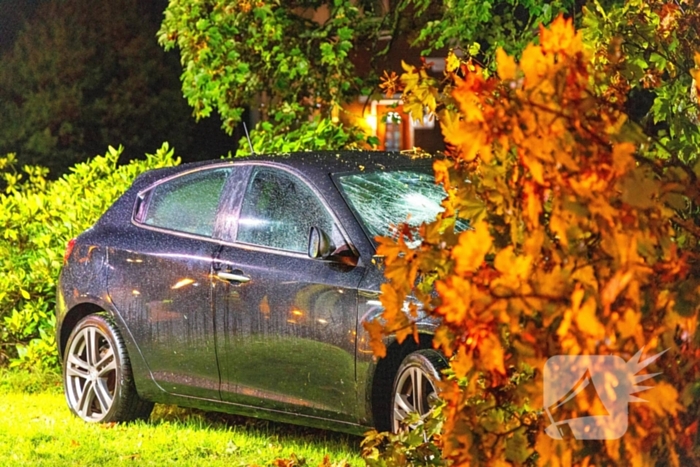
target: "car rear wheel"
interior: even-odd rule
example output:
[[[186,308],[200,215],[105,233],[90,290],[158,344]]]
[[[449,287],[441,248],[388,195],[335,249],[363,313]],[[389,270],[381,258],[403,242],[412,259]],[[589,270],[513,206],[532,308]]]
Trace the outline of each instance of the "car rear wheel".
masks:
[[[108,316],[100,314],[86,316],[76,325],[68,339],[63,365],[63,375],[65,395],[71,411],[84,420],[90,422],[120,422],[148,418],[154,403],[142,400],[136,392],[129,360],[125,346],[117,328]]]
[[[437,398],[436,382],[440,380],[440,371],[448,366],[445,360],[440,354],[432,350],[420,350],[407,355],[400,365],[394,380],[391,413],[391,425],[393,432],[398,432],[405,427],[404,419],[411,413],[418,413],[422,420],[428,415]]]

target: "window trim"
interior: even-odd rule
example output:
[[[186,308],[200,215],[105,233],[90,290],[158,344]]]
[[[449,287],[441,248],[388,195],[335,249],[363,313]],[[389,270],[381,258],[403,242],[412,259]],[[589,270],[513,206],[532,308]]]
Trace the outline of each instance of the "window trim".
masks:
[[[339,220],[336,214],[324,197],[306,178],[302,173],[292,168],[265,162],[244,162],[240,165],[252,165],[253,169],[249,172],[248,177],[245,182],[246,186],[243,196],[238,204],[236,221],[237,225],[240,218],[240,214],[247,190],[252,178],[256,172],[255,169],[261,167],[283,171],[301,182],[316,196],[332,219],[344,241],[357,258],[361,258],[360,254],[355,245],[348,239],[350,238],[345,228]],[[280,254],[280,253],[292,256],[301,256],[309,259],[308,254],[261,245],[243,242],[233,239],[232,242],[236,245],[245,246],[245,249]]]
[[[150,194],[154,188],[173,179],[196,172],[220,168],[253,167],[248,173],[243,175],[247,187],[255,167],[267,167],[287,172],[301,181],[315,194],[332,217],[344,240],[351,250],[360,259],[355,267],[363,267],[362,257],[355,244],[351,242],[345,226],[340,222],[337,215],[320,191],[310,184],[304,174],[293,168],[268,161],[227,161],[202,167],[198,167],[171,175],[155,182],[138,192],[132,209],[131,222],[136,227],[157,232],[173,235],[180,237],[204,241],[222,246],[238,248],[266,253],[271,253],[312,260],[326,262],[327,260],[312,259],[306,254],[257,245],[239,242],[221,237],[221,233],[215,229],[214,236],[210,237],[153,226],[145,224],[136,218],[139,199],[147,205],[150,200]],[[242,196],[230,214],[235,214],[237,225],[243,200]],[[217,212],[217,228],[219,224],[221,212]],[[353,211],[351,216],[358,222]],[[339,193],[341,200],[345,203],[343,196]],[[236,176],[234,171],[229,178]],[[332,182],[337,191],[338,186]],[[364,230],[360,222],[360,230]]]
[[[177,236],[189,238],[216,242],[217,238],[217,229],[223,204],[223,198],[220,194],[214,221],[214,230],[211,236],[202,235],[191,232],[180,231],[171,229],[165,227],[146,224],[143,219],[148,211],[153,193],[159,186],[181,177],[187,176],[195,173],[229,168],[231,171],[224,182],[222,189],[222,195],[228,184],[229,181],[234,174],[236,165],[230,162],[217,164],[200,167],[177,173],[157,181],[148,186],[137,193],[132,212],[131,223],[136,226],[148,230],[172,234]]]

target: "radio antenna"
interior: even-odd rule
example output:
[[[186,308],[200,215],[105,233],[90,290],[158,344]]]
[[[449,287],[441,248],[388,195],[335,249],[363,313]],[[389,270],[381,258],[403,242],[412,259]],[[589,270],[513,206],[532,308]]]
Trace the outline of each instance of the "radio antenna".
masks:
[[[255,155],[255,154],[252,143],[249,133],[247,129],[247,126],[245,122],[242,122],[247,140],[250,148],[251,154],[251,155]]]

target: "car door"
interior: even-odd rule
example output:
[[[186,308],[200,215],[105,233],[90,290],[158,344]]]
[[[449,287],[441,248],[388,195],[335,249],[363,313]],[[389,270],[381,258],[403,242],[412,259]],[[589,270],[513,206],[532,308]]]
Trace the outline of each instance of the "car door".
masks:
[[[256,166],[247,181],[235,231],[231,232],[233,243],[222,247],[215,264],[218,281],[214,288],[214,304],[216,311],[217,345],[222,378],[222,400],[276,410],[292,411],[339,420],[356,421],[358,412],[355,358],[357,327],[357,288],[364,272],[364,267],[310,258],[307,254],[309,231],[312,226],[320,228],[329,235],[338,250],[350,251],[351,246],[343,230],[321,196],[297,175],[286,170],[268,166]]]
[[[232,169],[228,167],[193,171],[164,181],[139,194],[140,204],[128,232],[118,236],[123,237],[123,245],[109,250],[109,290],[111,299],[126,321],[155,381],[167,392],[196,397],[219,398],[219,375],[216,355],[211,290],[211,265],[219,244],[213,240],[222,192]]]

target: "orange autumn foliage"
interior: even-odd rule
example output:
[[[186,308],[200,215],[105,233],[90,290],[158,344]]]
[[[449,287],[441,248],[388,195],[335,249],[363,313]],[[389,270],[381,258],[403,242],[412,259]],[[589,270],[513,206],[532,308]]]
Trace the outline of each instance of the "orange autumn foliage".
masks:
[[[441,440],[444,457],[459,465],[690,465],[697,462],[697,402],[700,361],[698,252],[675,242],[680,228],[697,237],[697,229],[677,217],[672,205],[680,197],[698,202],[693,168],[647,157],[636,129],[628,123],[619,100],[611,101],[595,91],[596,83],[604,81],[570,21],[560,17],[548,28],[541,28],[540,45],[529,45],[518,62],[501,50],[496,54],[498,75],[488,77],[479,69],[461,76],[448,73],[450,101],[442,105],[433,103],[435,92],[424,91],[438,114],[450,153],[434,163],[436,179],[448,192],[439,219],[420,228],[421,246],[411,251],[403,239],[381,239],[378,253],[384,255],[388,283],[382,288],[385,325],[369,328],[378,349],[384,336],[401,328],[403,338],[412,334],[410,317],[400,309],[412,293],[429,314],[443,318],[433,344],[451,358],[453,376],[442,382],[446,419]],[[604,441],[554,440],[543,432],[548,423],[543,414],[543,366],[554,355],[618,355],[628,361],[641,348],[647,356],[669,349],[647,371],[661,373],[640,396],[650,402],[630,405],[628,432],[620,439]],[[585,397],[565,408],[564,419],[585,415],[596,408],[596,401]],[[456,217],[469,219],[473,229],[457,234],[453,232]],[[403,97],[412,110],[426,108],[414,94]],[[407,68],[414,90],[420,88],[420,73]]]

